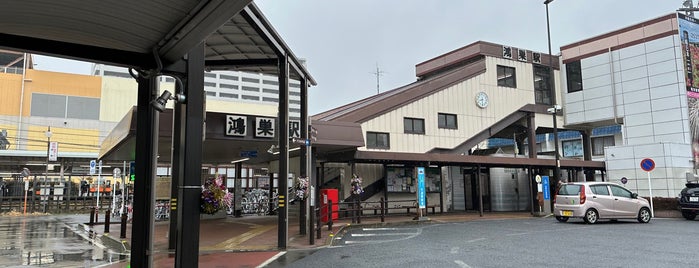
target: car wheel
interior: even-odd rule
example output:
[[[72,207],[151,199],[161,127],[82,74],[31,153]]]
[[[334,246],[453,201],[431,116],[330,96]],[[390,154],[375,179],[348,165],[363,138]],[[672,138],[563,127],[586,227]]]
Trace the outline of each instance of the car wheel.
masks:
[[[682,215],[685,219],[690,220],[694,220],[696,218],[697,214],[695,212],[689,211],[682,211]]]
[[[648,223],[651,219],[651,214],[649,209],[644,207],[645,208],[641,208],[638,214],[638,216],[637,220],[641,223]]]
[[[599,220],[599,216],[597,211],[593,209],[588,209],[585,214],[584,219],[585,222],[589,224],[593,224],[595,223]]]
[[[557,216],[555,217],[557,221],[562,222],[567,222],[569,218],[570,217],[559,216]]]

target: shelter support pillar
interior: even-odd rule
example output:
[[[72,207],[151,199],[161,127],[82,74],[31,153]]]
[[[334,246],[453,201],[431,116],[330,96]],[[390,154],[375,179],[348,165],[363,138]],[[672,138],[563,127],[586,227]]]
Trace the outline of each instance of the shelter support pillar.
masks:
[[[184,175],[178,190],[178,214],[177,253],[175,257],[175,267],[198,267],[199,247],[200,213],[199,202],[201,190],[202,142],[204,135],[203,127],[205,119],[204,100],[205,96],[204,87],[204,47],[203,42],[191,49],[186,58],[186,72],[185,93],[187,97],[187,103],[182,105],[184,112],[184,127],[184,139],[178,141],[183,148],[181,157],[184,164],[182,174]]]
[[[288,220],[287,216],[288,208],[288,185],[287,185],[289,157],[289,113],[288,109],[289,105],[289,60],[288,55],[279,54],[278,78],[279,84],[279,115],[278,120],[280,121],[278,125],[279,153],[279,179],[278,186],[279,192],[278,237],[278,249],[286,249],[288,239],[287,235],[288,229]]]
[[[528,140],[528,144],[529,158],[537,158],[536,139],[536,131],[535,114],[533,113],[529,113],[527,117],[527,126]]]
[[[308,114],[308,84],[305,79],[301,79],[300,84],[300,93],[301,97],[300,114],[301,120],[300,133],[301,137],[307,141],[310,141],[309,129],[310,125]],[[301,151],[299,156],[300,160],[300,166],[299,168],[301,176],[305,176],[308,180],[309,187],[309,191],[313,184],[310,174],[309,162],[310,146],[301,146]],[[308,204],[307,198],[303,200],[299,200],[300,211],[299,220],[299,232],[302,236],[306,234],[306,225],[308,218],[307,208],[309,204]]]
[[[184,177],[184,156],[183,152],[184,146],[184,128],[186,119],[185,108],[183,104],[175,103],[173,113],[172,154],[171,159],[171,180],[170,203],[171,203],[169,224],[168,249],[172,251],[176,249],[177,243],[177,238],[178,214],[177,203],[180,186]],[[181,92],[184,90],[179,83],[175,83],[175,92]]]
[[[137,123],[136,148],[139,148],[139,152],[135,157],[135,178],[134,185],[132,234],[131,263],[132,267],[151,267],[153,259],[152,253],[153,247],[152,239],[153,231],[153,222],[154,184],[156,173],[156,160],[157,162],[159,113],[150,105],[150,101],[158,97],[157,77],[153,74],[150,78],[138,77]]]
[[[592,131],[590,130],[583,130],[585,131],[580,131],[580,132],[582,136],[583,156],[583,160],[586,161],[591,161],[592,159],[592,146],[591,137]]]

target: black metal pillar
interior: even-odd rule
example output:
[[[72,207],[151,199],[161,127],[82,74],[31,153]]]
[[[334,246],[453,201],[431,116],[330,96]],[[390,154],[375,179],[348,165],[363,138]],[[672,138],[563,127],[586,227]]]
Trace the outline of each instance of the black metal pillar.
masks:
[[[201,193],[202,140],[204,136],[203,128],[205,119],[204,100],[205,96],[204,87],[204,44],[201,43],[190,50],[186,57],[186,71],[185,94],[188,102],[182,107],[186,119],[184,123],[184,141],[179,145],[185,148],[181,151],[184,159],[183,176],[178,191],[178,210],[177,251],[175,258],[175,267],[197,267],[199,254],[200,212],[199,202]]]
[[[527,117],[527,126],[528,142],[529,158],[537,158],[536,139],[536,131],[535,114],[533,113],[529,113]]]
[[[131,267],[150,267],[152,263],[153,207],[153,198],[154,180],[156,173],[157,150],[158,139],[159,113],[150,105],[150,101],[157,98],[158,91],[156,75],[147,78],[138,77],[137,121],[136,148],[139,148],[139,152],[135,157],[135,177],[133,195],[133,217],[132,226]]]
[[[301,133],[301,137],[307,141],[310,141],[308,115],[308,103],[307,99],[308,95],[308,84],[306,79],[300,79],[300,101]],[[309,191],[312,184],[310,173],[312,173],[308,169],[309,160],[308,155],[310,153],[309,146],[301,146],[301,151],[299,156],[300,160],[300,174],[309,180]],[[308,203],[307,198],[299,202],[300,209],[299,222],[299,232],[302,236],[306,234],[307,210]]]
[[[478,191],[478,195],[479,195],[478,199],[479,203],[479,213],[482,218],[484,212],[483,201],[483,191],[482,186],[483,188],[481,177],[481,166],[479,165],[478,164],[476,174],[475,172]]]
[[[580,131],[580,132],[582,136],[583,156],[583,160],[587,161],[591,161],[592,159],[592,148],[591,143],[592,145],[591,138],[592,130],[582,130],[584,131]]]
[[[234,213],[235,217],[242,217],[242,198],[243,194],[242,183],[243,180],[242,175],[242,162],[236,162],[235,165],[235,176],[234,183],[235,181],[234,200]],[[274,196],[272,194],[273,174],[270,174],[270,181],[269,183],[270,187],[268,196],[270,197]],[[270,204],[270,207],[274,205],[275,204]]]
[[[184,128],[186,119],[185,108],[184,104],[175,103],[173,113],[172,149],[171,162],[171,187],[170,192],[171,196],[170,205],[169,233],[168,240],[168,250],[173,251],[176,249],[177,241],[178,212],[177,205],[179,190],[184,177],[184,155],[183,151],[184,147]],[[179,83],[175,83],[175,92],[184,92]]]
[[[278,65],[279,74],[278,78],[279,84],[279,125],[278,137],[279,141],[279,180],[278,184],[279,196],[278,233],[278,249],[286,249],[288,240],[287,235],[288,229],[287,208],[288,192],[287,180],[288,174],[289,140],[288,106],[289,94],[289,64],[287,55],[279,55],[279,67]]]

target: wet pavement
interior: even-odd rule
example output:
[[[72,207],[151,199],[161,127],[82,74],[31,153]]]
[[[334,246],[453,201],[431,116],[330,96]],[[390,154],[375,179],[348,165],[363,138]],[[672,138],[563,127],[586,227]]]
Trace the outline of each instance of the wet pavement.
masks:
[[[110,246],[111,241],[103,241],[102,237],[83,227],[82,223],[88,216],[63,216],[41,215],[31,215],[29,216],[0,216],[0,267],[18,267],[33,266],[56,267],[95,267],[127,259],[129,254],[122,248]]]

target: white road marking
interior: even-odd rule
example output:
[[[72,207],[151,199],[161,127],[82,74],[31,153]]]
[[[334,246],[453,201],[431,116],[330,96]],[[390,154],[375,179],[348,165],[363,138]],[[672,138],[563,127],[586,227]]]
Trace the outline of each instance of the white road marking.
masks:
[[[484,240],[486,240],[486,238],[477,238],[479,239],[474,239],[466,241],[464,242],[469,243],[476,242]]]
[[[455,260],[454,262],[458,265],[463,268],[471,268],[471,266],[467,265],[467,264],[460,260]]]
[[[459,249],[459,247],[453,247],[450,249],[450,253],[453,254],[457,254]]]
[[[398,228],[362,228],[363,231],[386,231],[399,230]]]
[[[353,237],[360,237],[379,236],[387,236],[406,235],[414,235],[418,233],[372,233],[354,234],[354,233],[350,235]]]

